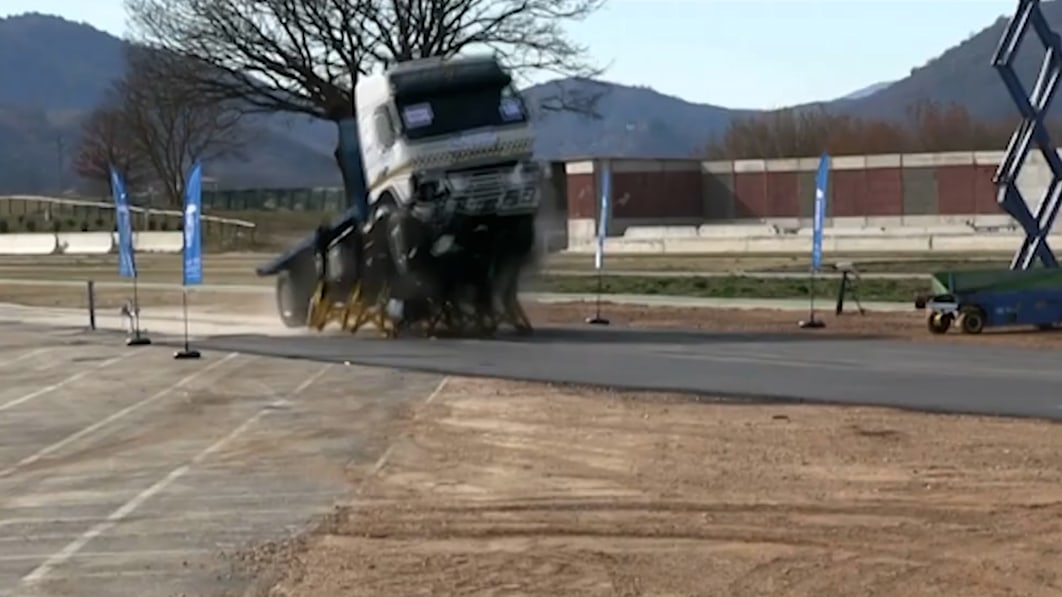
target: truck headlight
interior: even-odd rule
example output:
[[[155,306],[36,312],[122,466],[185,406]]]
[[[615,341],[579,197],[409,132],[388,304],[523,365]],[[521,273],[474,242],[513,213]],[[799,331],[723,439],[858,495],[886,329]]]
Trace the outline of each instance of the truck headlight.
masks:
[[[518,166],[512,170],[509,174],[508,179],[508,183],[512,186],[522,186],[526,179],[522,168]]]
[[[453,176],[448,179],[449,186],[454,193],[462,193],[468,190],[469,185],[467,180],[465,178],[458,176]]]

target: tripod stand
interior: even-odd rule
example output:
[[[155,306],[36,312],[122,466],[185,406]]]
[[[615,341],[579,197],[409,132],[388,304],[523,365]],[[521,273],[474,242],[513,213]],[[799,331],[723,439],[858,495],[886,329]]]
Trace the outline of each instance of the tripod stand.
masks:
[[[858,296],[856,283],[860,280],[859,274],[851,264],[839,264],[836,269],[842,269],[842,277],[839,287],[835,311],[836,316],[843,313],[844,302],[846,294],[850,294],[855,301],[860,315],[865,315],[865,310],[862,305]]]

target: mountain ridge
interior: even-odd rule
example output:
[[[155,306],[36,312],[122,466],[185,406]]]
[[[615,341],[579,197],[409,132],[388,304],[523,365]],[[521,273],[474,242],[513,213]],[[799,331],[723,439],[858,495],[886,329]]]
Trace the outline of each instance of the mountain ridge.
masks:
[[[101,101],[111,81],[123,74],[125,41],[83,23],[75,23],[54,15],[32,13],[0,19],[0,193],[53,193],[72,186],[76,180],[70,169],[82,119]],[[722,134],[733,118],[763,113],[689,101],[645,86],[622,85],[602,80],[592,83],[607,90],[597,107],[601,118],[586,118],[572,113],[536,111],[536,157],[549,160],[605,156],[620,158],[683,158],[699,153],[712,138]],[[1017,117],[1017,112],[989,61],[1007,20],[1002,18],[923,65],[912,68],[909,76],[896,81],[879,83],[832,100],[815,102],[793,108],[820,106],[834,112],[873,118],[903,119],[908,105],[921,100],[956,101],[981,118]],[[245,152],[247,161],[230,160],[209,166],[210,174],[225,188],[335,186],[341,183],[331,156],[335,137],[335,125],[298,116],[278,115],[262,118],[255,144]],[[577,80],[559,80],[522,90],[532,108],[559,86],[588,85]],[[1042,57],[1025,50],[1018,58],[1020,76],[1029,85]],[[1048,2],[1041,7],[1052,26],[1062,25],[1062,3]]]

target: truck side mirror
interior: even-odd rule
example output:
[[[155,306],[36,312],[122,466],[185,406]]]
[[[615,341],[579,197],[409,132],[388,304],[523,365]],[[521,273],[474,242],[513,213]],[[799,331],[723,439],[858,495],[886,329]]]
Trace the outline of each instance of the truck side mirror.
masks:
[[[395,135],[390,120],[385,112],[379,111],[373,115],[373,124],[375,136],[381,145],[386,148],[391,147],[395,141]]]

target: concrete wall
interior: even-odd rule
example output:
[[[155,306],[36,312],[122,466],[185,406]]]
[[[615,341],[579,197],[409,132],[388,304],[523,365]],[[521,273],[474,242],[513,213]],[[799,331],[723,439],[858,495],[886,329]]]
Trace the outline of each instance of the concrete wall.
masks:
[[[84,232],[80,233],[18,233],[0,234],[0,255],[50,255],[57,254],[80,255],[99,255],[117,252],[117,233]],[[133,233],[134,249],[139,252],[152,253],[180,253],[183,249],[183,234],[179,232],[160,232],[154,231]]]
[[[700,218],[708,221],[759,218],[811,218],[817,157],[813,158],[708,162],[689,160],[612,160],[614,218]],[[832,161],[828,217],[873,216],[912,216],[998,213],[992,178],[1004,152],[977,151],[930,154],[902,154],[834,157]],[[567,163],[569,205],[572,217],[593,217],[599,200],[596,176],[605,160],[587,160]],[[1034,206],[1039,200],[1051,174],[1042,156],[1031,153],[1019,178],[1019,187]]]
[[[1014,232],[978,233],[973,231],[917,229],[896,229],[877,234],[825,234],[823,241],[823,250],[827,262],[834,256],[848,257],[862,254],[923,256],[931,253],[950,254],[964,253],[981,254],[1007,254],[1015,252],[1025,236]],[[606,240],[605,250],[608,255],[683,254],[721,255],[747,254],[809,256],[812,246],[810,235],[805,233],[767,233],[750,226],[744,235],[735,227],[731,227],[726,234],[691,234],[690,229],[678,234],[643,235],[611,237]],[[595,245],[589,242],[569,247],[568,253],[587,254],[595,252]],[[1049,243],[1054,247],[1062,247],[1062,234],[1050,236]]]
[[[811,225],[818,157],[794,159],[706,162],[691,160],[609,160],[613,173],[612,211],[609,215],[609,236],[622,236],[633,228],[656,226],[658,231],[638,230],[638,238],[661,237],[674,238],[676,227],[729,226],[757,223],[794,231]],[[827,228],[915,228],[945,225],[969,228],[969,234],[984,228],[1011,227],[1014,221],[998,207],[993,177],[1003,151],[905,154],[833,157],[828,191]],[[604,159],[571,162],[567,165],[570,247],[588,243],[594,233],[600,202],[599,176]],[[1018,186],[1034,214],[1052,176],[1044,158],[1033,151],[1019,175]],[[747,228],[733,233],[739,235],[752,232]]]

